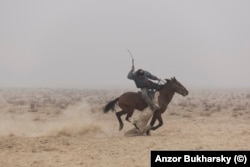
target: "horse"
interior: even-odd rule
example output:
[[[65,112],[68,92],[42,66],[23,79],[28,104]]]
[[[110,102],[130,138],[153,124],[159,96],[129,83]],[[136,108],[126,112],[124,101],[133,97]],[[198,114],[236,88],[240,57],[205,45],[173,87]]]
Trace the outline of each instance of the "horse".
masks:
[[[163,85],[159,91],[158,102],[160,109],[159,109],[155,111],[154,112],[153,116],[150,122],[150,129],[148,129],[147,133],[149,136],[149,131],[151,130],[155,130],[162,126],[163,124],[162,114],[166,111],[168,105],[172,99],[175,93],[177,93],[183,96],[187,96],[189,92],[188,91],[174,76],[173,78],[169,79],[165,79],[166,83]],[[119,130],[122,130],[124,125],[121,116],[127,114],[126,119],[125,117],[126,121],[127,121],[131,123],[130,118],[133,114],[135,109],[141,111],[148,107],[147,103],[143,100],[138,92],[125,92],[120,96],[109,102],[106,105],[103,109],[103,112],[106,113],[110,110],[114,111],[115,109],[115,105],[117,102],[119,106],[122,110],[116,113],[117,118],[119,122]],[[156,127],[154,125],[157,119],[159,123]],[[135,123],[134,125],[138,130],[138,128]]]

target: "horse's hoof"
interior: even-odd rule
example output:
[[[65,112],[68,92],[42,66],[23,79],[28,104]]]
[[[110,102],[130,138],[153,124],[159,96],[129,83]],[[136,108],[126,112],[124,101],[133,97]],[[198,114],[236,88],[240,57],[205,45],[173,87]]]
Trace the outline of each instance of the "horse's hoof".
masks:
[[[136,129],[140,129],[139,128],[136,123],[132,124],[134,125]]]
[[[128,122],[131,122],[129,123],[135,124],[136,123],[135,119],[130,117],[129,119],[128,117]]]
[[[151,136],[151,133],[149,129],[146,133],[147,136]]]
[[[119,127],[119,131],[121,131],[123,129],[123,125]]]
[[[148,126],[147,129],[146,134],[147,136],[151,136],[151,131],[150,131],[152,127],[153,126]]]

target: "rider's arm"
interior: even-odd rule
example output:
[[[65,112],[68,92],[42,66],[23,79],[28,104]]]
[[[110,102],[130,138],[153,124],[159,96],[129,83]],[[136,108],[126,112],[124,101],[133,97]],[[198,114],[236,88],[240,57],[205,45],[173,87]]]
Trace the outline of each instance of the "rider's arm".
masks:
[[[159,78],[153,75],[147,71],[144,71],[146,75],[149,79],[155,80],[159,80],[157,79]]]
[[[132,66],[132,68],[129,73],[128,72],[127,78],[133,80],[134,76],[133,78],[134,75],[133,73],[134,71],[134,66]]]

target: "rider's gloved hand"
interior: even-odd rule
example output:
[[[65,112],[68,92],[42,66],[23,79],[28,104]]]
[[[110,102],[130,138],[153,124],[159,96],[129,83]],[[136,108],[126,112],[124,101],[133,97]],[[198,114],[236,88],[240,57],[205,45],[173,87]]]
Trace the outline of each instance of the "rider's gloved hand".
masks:
[[[160,78],[158,78],[156,79],[160,82],[164,82],[165,81]]]

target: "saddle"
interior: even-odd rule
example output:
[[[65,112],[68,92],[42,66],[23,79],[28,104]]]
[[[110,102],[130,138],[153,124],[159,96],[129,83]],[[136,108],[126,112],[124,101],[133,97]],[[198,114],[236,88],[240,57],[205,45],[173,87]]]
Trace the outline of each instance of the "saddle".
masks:
[[[155,93],[158,91],[154,89],[149,89],[147,93],[148,93],[149,98],[153,101],[155,97]],[[138,91],[139,96],[142,98],[141,91]]]

